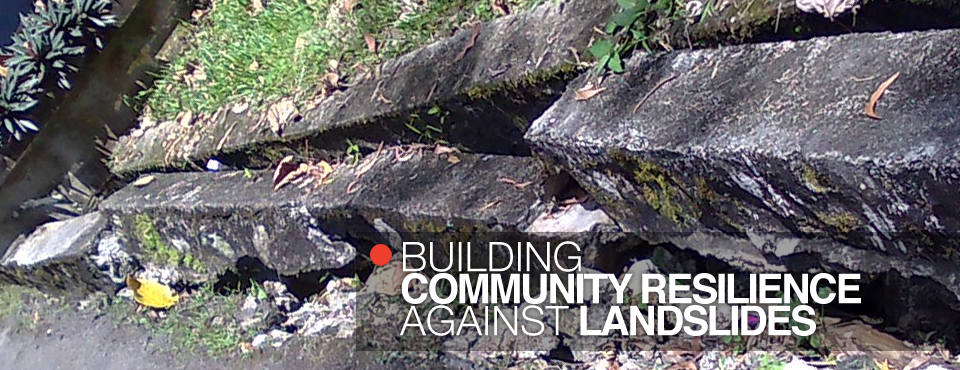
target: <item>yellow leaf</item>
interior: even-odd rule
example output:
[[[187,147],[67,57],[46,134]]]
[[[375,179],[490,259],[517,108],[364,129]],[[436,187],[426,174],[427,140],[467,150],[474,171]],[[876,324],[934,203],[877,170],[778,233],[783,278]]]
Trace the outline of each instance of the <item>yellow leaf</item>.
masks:
[[[161,308],[163,309],[170,308],[178,302],[179,298],[178,294],[170,288],[157,282],[148,280],[139,280],[131,275],[127,275],[126,280],[127,286],[133,291],[135,300],[142,305],[154,308]]]
[[[875,361],[876,364],[879,370],[891,370],[891,369],[887,360],[885,359],[882,363],[878,361]]]
[[[7,75],[7,68],[0,64],[0,77],[6,77]]]

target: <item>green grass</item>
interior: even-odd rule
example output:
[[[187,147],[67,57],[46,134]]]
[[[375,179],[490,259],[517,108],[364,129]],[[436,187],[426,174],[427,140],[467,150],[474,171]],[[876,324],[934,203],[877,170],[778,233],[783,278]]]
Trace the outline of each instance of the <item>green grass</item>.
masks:
[[[172,62],[157,80],[154,87],[139,96],[141,102],[145,98],[153,116],[158,119],[170,119],[180,112],[208,113],[231,104],[246,102],[258,109],[272,100],[282,97],[293,97],[299,101],[310,99],[322,86],[322,77],[330,71],[347,81],[356,74],[358,64],[370,69],[384,60],[406,53],[440,38],[448,36],[472,22],[489,20],[498,16],[487,1],[463,0],[356,0],[353,12],[342,11],[343,0],[267,0],[263,11],[253,16],[248,9],[250,0],[213,0],[214,7],[194,28],[187,50]],[[542,0],[509,0],[511,12],[517,12],[538,5]],[[369,50],[364,39],[365,34],[371,35],[379,43],[375,53]]]
[[[140,324],[169,338],[174,349],[189,354],[205,353],[211,357],[228,355],[237,353],[240,344],[251,340],[258,329],[263,329],[256,325],[245,329],[240,327],[235,317],[246,294],[217,295],[209,286],[205,286],[187,298],[183,298],[178,304],[169,310],[166,317],[154,321],[141,314],[137,320]]]
[[[43,303],[50,303],[45,295],[35,288],[25,286],[9,284],[0,284],[0,320],[6,320],[14,317],[20,327],[31,329],[35,327],[32,315]]]

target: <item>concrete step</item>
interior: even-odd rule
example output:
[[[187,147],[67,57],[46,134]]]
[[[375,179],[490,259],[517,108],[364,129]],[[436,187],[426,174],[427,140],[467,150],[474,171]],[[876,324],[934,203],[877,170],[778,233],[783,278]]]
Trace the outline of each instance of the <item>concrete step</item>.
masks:
[[[512,15],[483,24],[476,35],[467,30],[387,62],[356,85],[309,106],[302,106],[280,123],[284,127],[280,134],[273,132],[264,114],[246,112],[234,113],[229,106],[217,114],[200,118],[187,126],[173,120],[138,129],[121,138],[112,156],[111,171],[123,175],[164,167],[180,167],[191,161],[204,161],[211,156],[240,152],[245,159],[281,150],[256,150],[303,138],[317,138],[310,147],[343,151],[345,138],[361,143],[396,142],[416,142],[421,139],[408,125],[432,134],[429,139],[449,141],[478,152],[509,154],[529,153],[522,134],[532,121],[562,93],[564,84],[584,68],[570,49],[584,55],[596,27],[604,24],[618,7],[615,0],[570,0],[561,2],[547,2],[533,11]],[[442,113],[429,114],[432,106],[440,106]],[[442,132],[430,132],[425,125],[439,128]],[[281,158],[263,158],[268,163]]]
[[[670,242],[747,269],[767,271],[808,268],[823,265],[868,272],[898,271],[901,275],[929,277],[960,298],[956,229],[960,228],[957,200],[960,136],[955,112],[960,103],[960,79],[952,66],[960,65],[960,30],[893,34],[859,34],[802,41],[745,45],[713,50],[683,51],[628,60],[628,72],[603,81],[604,92],[588,100],[575,100],[576,91],[593,77],[585,76],[572,83],[563,97],[533,124],[526,137],[535,151],[576,178],[627,231],[641,232],[652,242]],[[876,106],[880,120],[865,116],[864,108],[880,84],[896,73],[900,73]]]
[[[115,222],[115,229],[129,243],[134,255],[181,266],[205,276],[233,266],[241,256],[255,257],[282,274],[342,268],[352,262],[358,252],[355,238],[384,234],[422,232],[431,233],[462,230],[523,230],[547,209],[533,188],[521,189],[500,180],[506,178],[522,183],[537,181],[541,166],[533,158],[466,154],[436,154],[429,150],[400,152],[385,150],[369,156],[357,165],[337,168],[329,177],[329,183],[320,186],[316,177],[275,190],[271,172],[258,172],[251,178],[242,172],[157,174],[154,181],[143,187],[128,186],[101,203],[101,210]],[[387,243],[391,237],[381,237]]]

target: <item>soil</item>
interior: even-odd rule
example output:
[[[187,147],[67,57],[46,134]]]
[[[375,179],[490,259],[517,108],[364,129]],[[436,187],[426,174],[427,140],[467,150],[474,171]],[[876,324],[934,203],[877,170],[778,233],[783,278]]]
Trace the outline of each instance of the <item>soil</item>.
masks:
[[[0,324],[0,369],[21,369],[122,370],[183,369],[187,370],[244,369],[385,369],[390,367],[373,363],[369,358],[358,364],[353,349],[353,342],[348,339],[337,342],[301,341],[293,339],[284,344],[279,350],[269,349],[259,353],[243,354],[222,358],[212,358],[202,355],[185,355],[186,351],[181,348],[172,348],[169,339],[154,334],[145,328],[135,324],[124,324],[109,315],[78,311],[74,309],[60,309],[49,312],[42,316],[36,325],[25,325],[18,315],[4,318]]]

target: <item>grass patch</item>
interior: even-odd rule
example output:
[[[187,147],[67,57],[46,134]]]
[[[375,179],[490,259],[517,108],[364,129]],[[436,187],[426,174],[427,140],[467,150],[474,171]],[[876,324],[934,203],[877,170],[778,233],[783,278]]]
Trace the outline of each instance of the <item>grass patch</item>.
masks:
[[[138,100],[146,102],[149,110],[145,112],[160,120],[172,119],[180,112],[208,113],[228,105],[245,102],[258,111],[267,102],[282,97],[293,97],[300,102],[312,98],[323,86],[324,76],[328,73],[336,73],[342,81],[349,81],[363,66],[368,69],[385,60],[408,52],[450,34],[473,22],[490,20],[500,15],[487,1],[455,0],[355,0],[353,8],[345,11],[343,0],[267,0],[262,10],[251,10],[249,0],[214,0],[210,12],[195,25],[186,52],[174,60],[156,81],[154,87],[141,93]],[[529,9],[545,0],[508,0],[507,5],[512,13]],[[376,51],[369,50],[364,35],[370,35],[377,43]]]
[[[39,309],[41,305],[47,303],[47,297],[40,291],[32,287],[10,284],[0,284],[0,320],[15,318],[20,327],[30,329],[34,328],[36,324],[32,315]]]
[[[209,285],[201,288],[169,310],[164,318],[152,320],[142,313],[135,318],[137,322],[148,329],[161,334],[169,338],[174,349],[193,355],[204,353],[212,357],[228,355],[238,352],[241,343],[251,341],[257,330],[266,329],[257,324],[247,328],[241,328],[235,317],[246,294],[217,295]]]

